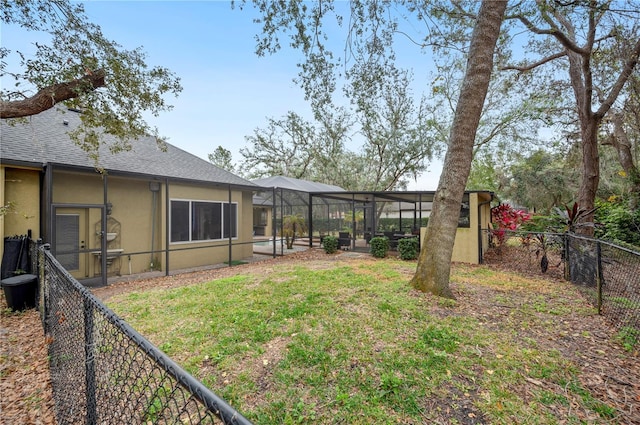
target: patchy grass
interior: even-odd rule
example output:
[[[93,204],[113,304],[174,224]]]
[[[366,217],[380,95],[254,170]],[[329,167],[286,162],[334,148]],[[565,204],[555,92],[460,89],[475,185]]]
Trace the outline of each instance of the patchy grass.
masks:
[[[365,424],[374,423],[537,424],[626,423],[620,410],[582,383],[579,365],[568,355],[594,344],[590,331],[576,329],[577,324],[589,320],[594,313],[571,286],[478,267],[456,265],[451,281],[458,300],[445,300],[416,292],[407,285],[416,264],[387,259],[340,262],[318,269],[308,265],[290,265],[169,290],[153,290],[114,296],[108,304],[134,327],[256,424],[333,423]]]

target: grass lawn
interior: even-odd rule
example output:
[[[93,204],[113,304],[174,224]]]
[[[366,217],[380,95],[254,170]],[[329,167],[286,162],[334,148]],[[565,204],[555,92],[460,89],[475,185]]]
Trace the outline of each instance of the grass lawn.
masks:
[[[533,279],[480,267],[455,265],[451,280],[457,301],[442,299],[413,291],[408,284],[416,263],[391,259],[377,260],[368,257],[350,261],[316,261],[284,263],[268,268],[239,270],[235,276],[178,288],[135,292],[113,296],[107,303],[126,321],[256,424],[383,424],[387,423],[506,424],[540,424],[629,423],[623,405],[601,395],[597,381],[583,367],[585,362],[596,366],[614,361],[612,351],[621,363],[632,355],[609,340],[614,337],[601,319],[569,283]],[[600,341],[604,332],[608,341]]]

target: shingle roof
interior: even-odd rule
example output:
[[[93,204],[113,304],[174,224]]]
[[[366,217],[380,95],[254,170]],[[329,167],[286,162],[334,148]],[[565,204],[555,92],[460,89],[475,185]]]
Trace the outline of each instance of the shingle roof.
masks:
[[[342,188],[337,186],[320,183],[283,176],[273,176],[268,178],[253,180],[252,182],[260,186],[267,187],[273,187],[311,193],[316,192],[345,192]]]
[[[28,122],[11,125],[5,120],[0,120],[0,163],[17,163],[36,166],[42,166],[47,163],[59,164],[70,166],[94,168],[96,164],[81,148],[71,141],[68,133],[80,124],[79,113],[62,108],[56,107],[28,118]],[[168,143],[166,153],[161,150],[153,137],[146,137],[132,142],[133,150],[111,154],[106,147],[102,146],[99,152],[99,166],[107,170],[146,175],[243,186],[255,187],[255,184]],[[106,141],[115,140],[112,135],[104,135]]]

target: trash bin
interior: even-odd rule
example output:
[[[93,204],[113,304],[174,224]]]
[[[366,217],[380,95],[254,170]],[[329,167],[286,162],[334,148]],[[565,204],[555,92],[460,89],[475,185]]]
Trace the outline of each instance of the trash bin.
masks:
[[[29,308],[34,308],[36,305],[37,281],[37,276],[30,274],[22,274],[1,280],[0,283],[3,289],[8,306],[12,311],[20,311]]]

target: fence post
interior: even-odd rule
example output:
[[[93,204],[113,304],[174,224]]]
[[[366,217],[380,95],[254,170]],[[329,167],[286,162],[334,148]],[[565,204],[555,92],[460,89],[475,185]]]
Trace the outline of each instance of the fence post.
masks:
[[[45,335],[49,335],[50,331],[50,327],[49,320],[47,320],[50,313],[49,299],[50,295],[50,277],[46,272],[46,256],[45,251],[50,251],[50,244],[43,244],[38,247],[37,253],[38,257],[38,283],[40,292],[41,306],[42,311],[40,312],[41,320],[43,324],[43,328]]]
[[[596,271],[597,295],[597,306],[598,314],[601,314],[602,306],[603,281],[602,270],[601,245],[599,239],[596,243],[596,266],[597,264]]]
[[[563,235],[564,255],[564,277],[566,281],[571,281],[570,266],[570,251],[569,234],[565,232]]]
[[[87,297],[83,297],[84,311],[85,356],[85,379],[87,412],[86,421],[87,425],[92,425],[97,423],[97,412],[96,396],[95,373],[94,340],[93,326],[94,328],[93,309],[91,303]]]

